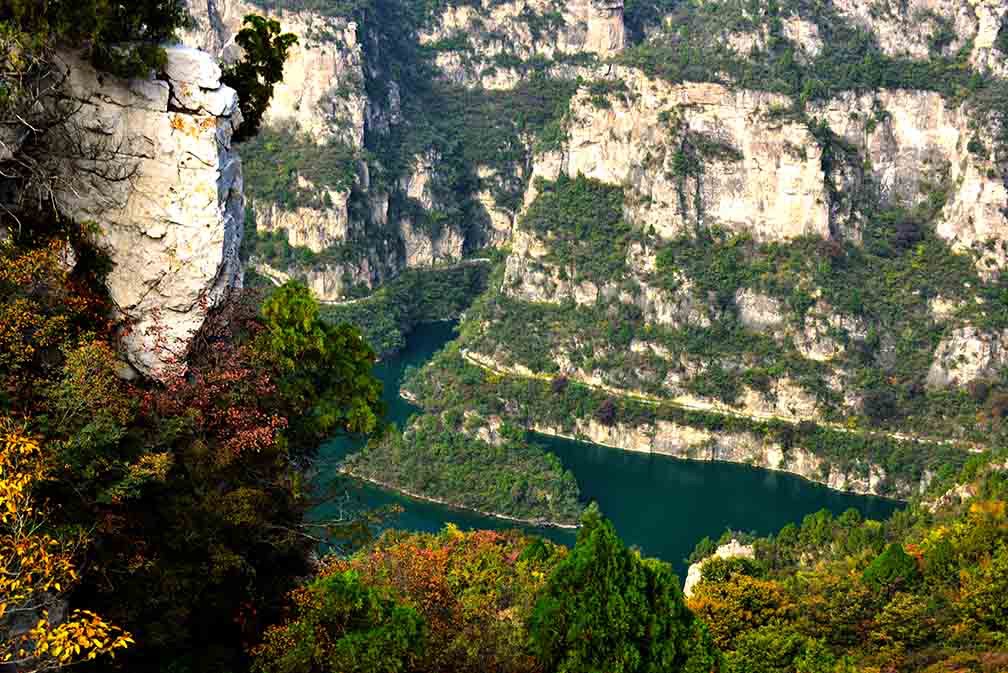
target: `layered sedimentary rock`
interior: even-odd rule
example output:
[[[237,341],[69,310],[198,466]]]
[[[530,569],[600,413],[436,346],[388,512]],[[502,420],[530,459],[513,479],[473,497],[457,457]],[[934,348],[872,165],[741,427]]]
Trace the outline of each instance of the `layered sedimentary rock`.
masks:
[[[282,79],[275,87],[274,95],[262,121],[266,127],[282,127],[319,144],[338,143],[357,153],[363,149],[367,99],[363,89],[363,55],[356,24],[339,18],[324,17],[312,12],[282,11],[275,16],[284,32],[297,34],[298,42],[290,48]],[[305,177],[297,176],[299,190],[314,195],[323,206],[297,204],[293,209],[250,195],[249,203],[260,231],[286,231],[290,245],[306,247],[316,253],[349,239],[351,225],[348,212],[349,190],[333,190],[312,185]],[[186,43],[217,54],[225,63],[241,57],[241,48],[234,42],[245,15],[264,12],[261,8],[243,1],[217,2],[206,0],[190,0],[189,5],[196,24],[184,37]]]
[[[107,278],[110,296],[130,328],[121,336],[129,363],[145,374],[162,377],[187,351],[191,336],[203,325],[207,313],[226,298],[228,290],[241,285],[242,271],[238,256],[244,217],[241,161],[231,145],[231,136],[241,121],[236,92],[220,84],[220,69],[211,55],[188,48],[169,48],[161,78],[125,81],[99,74],[72,54],[64,55],[70,70],[66,90],[80,105],[72,121],[79,141],[72,173],[83,176],[79,184],[69,185],[58,194],[60,210],[78,221],[98,223],[97,243],[109,253],[114,265]]]

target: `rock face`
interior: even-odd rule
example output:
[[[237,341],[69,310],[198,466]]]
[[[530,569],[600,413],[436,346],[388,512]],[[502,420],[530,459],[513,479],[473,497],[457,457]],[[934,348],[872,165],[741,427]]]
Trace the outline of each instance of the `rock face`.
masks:
[[[282,31],[295,33],[299,39],[285,63],[283,81],[276,86],[274,96],[264,118],[264,129],[281,128],[290,130],[321,145],[337,146],[355,159],[357,175],[353,189],[361,196],[356,208],[351,207],[351,189],[330,189],[297,175],[298,192],[313,195],[311,202],[286,206],[257,196],[255,184],[249,184],[249,203],[259,232],[284,232],[289,243],[320,254],[341,247],[340,260],[273,270],[280,273],[289,273],[317,289],[321,298],[335,300],[354,285],[372,287],[405,268],[459,260],[465,248],[472,246],[461,223],[451,223],[430,234],[417,220],[416,213],[437,210],[430,188],[437,171],[436,157],[413,157],[412,169],[392,185],[374,185],[370,176],[372,167],[365,161],[365,133],[377,138],[388,134],[401,120],[398,84],[389,80],[386,95],[369,97],[365,88],[366,75],[379,76],[374,63],[365,63],[364,39],[369,39],[367,30],[352,21],[307,10],[280,10],[273,13],[245,0],[188,0],[197,25],[185,37],[186,42],[218,54],[225,62],[240,57],[240,49],[233,41],[247,13],[268,14],[280,22]],[[400,199],[416,207],[403,214],[390,211],[390,205]]]
[[[815,110],[829,123],[833,131],[857,148],[868,164],[873,183],[879,187],[884,204],[914,206],[929,197],[925,186],[949,186],[950,195],[936,226],[938,235],[948,240],[954,249],[976,253],[978,270],[983,274],[990,275],[1008,265],[1008,191],[1005,180],[990,160],[969,151],[968,146],[973,137],[988,137],[987,132],[975,129],[965,106],[952,107],[934,92],[881,90],[873,94],[860,96],[845,95]],[[855,181],[848,181],[839,188],[853,198],[858,187]],[[848,231],[856,231],[857,223],[848,221],[844,225]]]
[[[1001,0],[834,0],[833,4],[841,15],[872,34],[886,54],[897,57],[925,58],[932,54],[953,55],[964,47],[970,47],[970,63],[978,69],[1002,76],[1005,72],[1005,55],[994,47],[1002,19],[1008,10],[1008,4]],[[947,40],[935,40],[937,36],[949,30]]]
[[[366,98],[363,94],[362,49],[358,41],[356,24],[339,18],[327,17],[311,12],[282,11],[276,15],[284,32],[292,32],[298,36],[298,43],[291,48],[284,66],[284,78],[275,88],[273,98],[263,120],[266,125],[292,124],[321,143],[334,137],[359,149],[363,143]],[[183,36],[184,42],[219,56],[225,62],[236,60],[241,51],[234,41],[245,15],[265,13],[260,6],[243,0],[187,0],[196,26]]]
[[[734,539],[724,545],[719,546],[713,555],[690,565],[684,584],[683,593],[688,599],[692,594],[695,587],[702,579],[702,570],[705,563],[714,558],[726,559],[731,558],[755,558],[755,551],[753,545],[743,545],[738,540]]]
[[[789,105],[787,97],[759,92],[731,90],[719,84],[691,83],[672,85],[648,77],[634,69],[616,68],[612,76],[626,86],[626,92],[608,96],[609,106],[596,106],[586,87],[571,102],[569,140],[561,156],[545,156],[535,164],[533,176],[555,179],[559,173],[585,176],[629,188],[628,215],[643,228],[654,227],[660,236],[671,238],[699,226],[719,225],[730,231],[748,231],[759,240],[781,240],[806,235],[829,237],[831,216],[819,147],[807,129],[797,122],[774,120],[773,112]],[[687,152],[704,161],[701,172],[683,172],[681,159]]]
[[[848,204],[864,190],[877,186],[885,204],[913,206],[927,198],[926,185],[949,185],[951,193],[936,229],[956,249],[977,253],[979,271],[990,276],[1008,265],[1008,187],[992,162],[967,150],[970,140],[978,133],[965,107],[954,108],[933,92],[883,90],[864,96],[845,95],[810,110],[812,118],[821,120],[859,152],[869,170],[867,187],[860,168],[825,174],[820,145],[803,124],[777,116],[792,104],[788,97],[703,83],[669,85],[631,69],[615,68],[612,75],[626,90],[608,96],[606,105],[598,105],[585,87],[571,102],[569,138],[562,152],[537,156],[532,176],[554,179],[560,174],[583,175],[628,189],[627,215],[638,225],[668,239],[701,226],[748,233],[762,241],[785,240],[803,236],[860,239],[860,223]],[[682,170],[682,157],[693,156],[703,164],[699,171]],[[525,204],[536,195],[530,189]]]
[[[997,333],[985,333],[972,326],[956,329],[943,339],[936,350],[934,360],[928,373],[927,382],[931,387],[943,387],[963,385],[981,379],[999,379],[1000,370],[1008,365],[1008,331]]]
[[[320,144],[337,142],[355,152],[363,150],[367,99],[364,93],[363,52],[357,37],[357,25],[338,18],[326,17],[310,12],[283,11],[276,15],[282,30],[298,35],[298,43],[291,48],[284,66],[284,79],[275,86],[273,99],[264,116],[264,126],[288,128]],[[317,253],[347,240],[352,232],[348,209],[349,190],[339,191],[317,188],[304,178],[298,176],[298,189],[315,194],[324,207],[298,205],[291,210],[250,194],[249,206],[261,231],[285,231],[291,245],[305,247]],[[188,0],[196,26],[183,36],[186,43],[214,53],[226,62],[239,58],[241,49],[234,42],[245,15],[264,12],[259,6],[241,1]]]
[[[620,52],[625,44],[622,0],[574,0],[567,2],[552,0],[514,0],[503,3],[483,0],[482,4],[449,6],[420,37],[421,44],[439,48],[436,63],[444,78],[462,85],[479,85],[488,89],[511,89],[524,77],[521,67],[513,64],[538,59],[555,60],[553,72],[567,76],[592,73],[592,68],[585,63],[564,62],[564,57],[581,55],[605,58]]]
[[[96,242],[108,251],[114,264],[107,281],[112,300],[131,327],[121,338],[130,363],[143,374],[162,377],[187,350],[192,334],[201,327],[208,312],[226,298],[229,289],[242,286],[242,269],[237,256],[244,222],[242,165],[230,142],[241,119],[235,92],[219,83],[220,69],[211,55],[188,48],[169,48],[162,79],[122,81],[97,72],[71,54],[65,55],[69,70],[67,92],[81,103],[73,122],[93,158],[77,163],[93,169],[87,183],[60,192],[58,206],[67,215],[81,222],[94,221],[102,225]]]
[[[254,211],[257,230],[265,232],[284,232],[290,245],[308,248],[315,253],[319,253],[348,239],[351,231],[348,204],[349,193],[325,189],[318,191],[310,181],[298,176],[299,188],[312,191],[319,195],[322,202],[329,204],[325,209],[307,206],[298,206],[292,209],[282,207],[275,203],[264,200],[251,201],[250,206]]]

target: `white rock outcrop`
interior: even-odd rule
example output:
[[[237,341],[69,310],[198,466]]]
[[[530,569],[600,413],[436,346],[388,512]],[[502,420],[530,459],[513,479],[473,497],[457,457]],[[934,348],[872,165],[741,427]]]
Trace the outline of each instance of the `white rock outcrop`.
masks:
[[[756,555],[753,545],[743,545],[736,538],[731,541],[718,547],[713,555],[690,565],[684,582],[683,593],[686,598],[691,597],[694,589],[702,579],[703,566],[712,559],[745,558],[753,559]]]
[[[978,271],[988,276],[1008,265],[1008,190],[1005,179],[990,160],[976,155],[968,149],[971,139],[992,137],[987,130],[975,128],[974,120],[965,105],[952,106],[935,92],[881,90],[867,95],[843,95],[815,109],[813,113],[825,119],[833,131],[860,151],[885,202],[912,207],[928,198],[925,186],[948,185],[949,196],[936,224],[936,232],[956,250],[976,253]],[[840,190],[853,197],[859,186],[840,182]],[[856,229],[856,224],[845,225],[848,230]]]
[[[989,278],[1008,266],[1008,186],[998,166],[967,148],[974,136],[988,137],[965,105],[953,106],[934,92],[881,90],[867,95],[846,94],[809,109],[810,117],[824,121],[859,154],[847,167],[836,165],[829,176],[823,171],[821,147],[804,124],[779,113],[792,105],[787,97],[712,84],[690,83],[671,85],[630,68],[615,67],[611,75],[626,88],[608,95],[606,105],[597,105],[586,86],[572,99],[568,139],[562,151],[537,155],[531,175],[553,180],[561,174],[585,176],[625,187],[627,216],[638,226],[666,238],[713,225],[732,232],[745,232],[762,241],[780,241],[805,236],[860,239],[861,221],[850,206],[867,189],[879,188],[884,203],[913,207],[928,198],[927,189],[947,185],[949,196],[936,224],[936,232],[956,250],[976,254],[978,272]],[[683,171],[683,152],[696,152],[700,170]],[[534,186],[526,192],[526,206],[535,196]],[[867,187],[862,172],[870,177]]]
[[[842,16],[855,25],[866,30],[876,38],[883,52],[891,56],[924,59],[933,54],[953,55],[964,47],[970,47],[970,62],[974,67],[1001,76],[1005,74],[1005,55],[997,50],[994,45],[1008,6],[1005,0],[833,0],[833,4]],[[935,38],[947,30],[947,42],[943,47]]]
[[[236,93],[219,82],[220,69],[210,54],[182,47],[168,48],[163,78],[125,81],[97,73],[90,65],[70,54],[64,55],[68,66],[67,91],[81,106],[72,121],[89,158],[74,161],[77,168],[91,169],[81,183],[60,190],[58,206],[65,214],[81,222],[92,221],[98,224],[97,244],[108,252],[114,265],[107,279],[111,299],[130,327],[121,337],[128,361],[142,373],[159,378],[187,352],[191,337],[203,324],[208,312],[225,300],[229,290],[242,284],[242,270],[238,257],[244,218],[242,165],[231,145],[232,134],[242,121]]]

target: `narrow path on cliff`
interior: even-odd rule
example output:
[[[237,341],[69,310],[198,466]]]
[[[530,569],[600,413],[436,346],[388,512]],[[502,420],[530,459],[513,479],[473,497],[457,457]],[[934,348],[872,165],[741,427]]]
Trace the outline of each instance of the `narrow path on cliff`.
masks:
[[[742,412],[725,406],[691,398],[663,398],[575,380],[576,384],[593,390],[620,397],[634,400],[652,406],[665,404],[685,410],[709,412],[754,421],[778,421],[797,426],[801,420],[769,414]],[[947,446],[961,446],[971,453],[982,453],[987,448],[972,442],[919,436],[896,432],[879,431],[852,429],[837,423],[822,421],[811,421],[818,425],[847,434],[856,434],[872,437],[882,437],[902,441]],[[459,350],[466,361],[475,366],[498,375],[547,381],[552,379],[547,375],[524,371],[509,367],[501,367],[497,364],[488,362],[489,358],[464,349]]]
[[[261,262],[250,260],[250,264],[255,271],[272,282],[274,286],[278,287],[293,279],[290,275]],[[411,267],[416,270],[447,271],[459,268],[493,262],[490,258],[481,258],[462,259],[449,265],[425,267]],[[365,301],[373,297],[374,293],[365,296],[352,299],[329,300],[317,298],[320,304],[335,306],[349,305]]]

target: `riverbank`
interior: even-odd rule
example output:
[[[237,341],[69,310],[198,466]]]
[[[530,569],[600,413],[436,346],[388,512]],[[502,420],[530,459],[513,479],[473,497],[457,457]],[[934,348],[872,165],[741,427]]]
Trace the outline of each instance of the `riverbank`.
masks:
[[[544,435],[534,436],[533,442],[555,458],[576,480],[582,502],[595,501],[613,522],[622,537],[646,554],[671,562],[681,577],[688,568],[684,561],[699,538],[720,536],[726,529],[751,531],[760,535],[773,534],[789,523],[800,523],[805,516],[824,509],[838,515],[854,507],[864,518],[884,519],[899,507],[895,501],[836,491],[785,472],[757,469],[744,464],[672,458],[656,452],[640,452]],[[372,510],[397,504],[402,511],[379,526],[436,533],[449,522],[463,529],[502,529],[518,526],[561,544],[573,545],[576,528],[536,528],[544,518],[570,527],[565,518],[505,515],[508,519],[477,513],[494,511],[496,507],[455,507],[444,493],[435,493],[433,498],[415,497],[383,484],[393,481],[386,472],[374,471],[372,480],[352,479],[357,506]],[[451,323],[420,324],[409,336],[405,350],[375,366],[375,373],[383,383],[383,398],[388,407],[387,419],[402,430],[419,409],[400,394],[406,370],[416,371],[429,385],[406,385],[428,403],[430,397],[480,413],[484,418],[504,411],[504,401],[496,411],[485,407],[487,399],[462,386],[432,388],[437,382],[423,366],[442,360],[456,335]],[[313,480],[322,489],[334,479],[346,479],[336,468],[345,457],[363,447],[359,442],[338,438],[322,447],[321,456],[327,468]],[[561,414],[552,420],[548,410],[529,405],[528,412],[559,427],[572,410],[563,404],[553,405]],[[326,504],[311,515],[318,522],[339,515],[338,510]],[[471,368],[465,375],[482,379],[486,375]],[[515,390],[503,391],[513,398]],[[425,491],[407,486],[407,491]]]
[[[553,528],[563,530],[576,530],[580,524],[568,524],[540,519],[532,519],[516,517],[500,513],[484,511],[448,501],[443,499],[414,492],[396,485],[360,475],[344,468],[336,468],[340,473],[353,478],[408,497],[417,500],[444,506],[518,524],[543,528]]]
[[[915,441],[878,432],[842,431],[828,425],[725,413],[721,409],[693,408],[665,400],[648,400],[622,395],[571,379],[518,371],[488,362],[454,345],[439,354],[404,386],[416,397],[416,403],[431,413],[450,413],[464,407],[472,418],[470,430],[480,423],[492,431],[495,423],[504,422],[547,435],[572,438],[624,450],[698,460],[732,462],[791,474],[842,492],[907,500],[923,493],[936,473],[948,466],[958,468],[971,453],[958,445]]]

